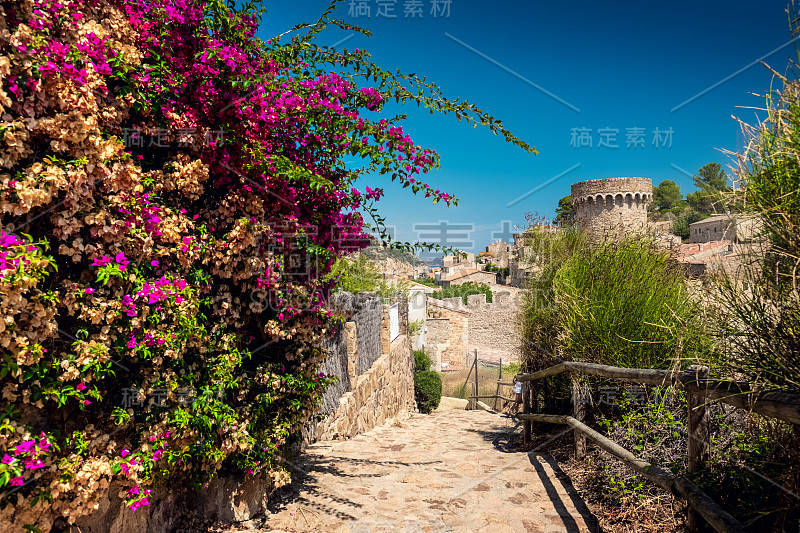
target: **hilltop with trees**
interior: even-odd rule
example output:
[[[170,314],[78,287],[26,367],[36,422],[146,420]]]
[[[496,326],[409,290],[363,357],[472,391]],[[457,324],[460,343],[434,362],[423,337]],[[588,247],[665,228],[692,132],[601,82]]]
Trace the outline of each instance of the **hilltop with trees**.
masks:
[[[685,239],[689,239],[689,225],[714,215],[726,213],[729,206],[727,202],[731,189],[728,185],[729,178],[719,163],[710,162],[699,169],[697,174],[693,175],[693,181],[697,191],[686,194],[685,200],[679,184],[672,180],[664,180],[653,188],[653,202],[651,206],[650,217],[653,221],[673,220],[673,233]]]

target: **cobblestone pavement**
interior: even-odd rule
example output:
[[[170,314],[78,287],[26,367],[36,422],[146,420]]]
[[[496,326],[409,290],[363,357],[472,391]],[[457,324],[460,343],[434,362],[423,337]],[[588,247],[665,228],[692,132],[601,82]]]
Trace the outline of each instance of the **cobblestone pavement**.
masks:
[[[428,415],[412,414],[347,441],[318,443],[309,447],[295,468],[296,482],[276,495],[273,512],[256,531],[308,532],[313,531],[358,533],[387,532],[503,532],[597,531],[596,521],[555,462],[547,454],[515,452],[508,448],[509,439],[522,430],[517,422],[487,411],[443,411]]]

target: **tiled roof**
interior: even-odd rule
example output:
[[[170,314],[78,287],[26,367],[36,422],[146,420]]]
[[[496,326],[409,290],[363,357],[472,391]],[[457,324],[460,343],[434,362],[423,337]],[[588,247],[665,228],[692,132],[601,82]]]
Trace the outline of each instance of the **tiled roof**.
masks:
[[[459,279],[473,274],[478,273],[494,274],[493,272],[489,272],[475,269],[469,269],[460,273],[447,277],[442,281],[451,281]],[[496,278],[496,273],[495,276]]]

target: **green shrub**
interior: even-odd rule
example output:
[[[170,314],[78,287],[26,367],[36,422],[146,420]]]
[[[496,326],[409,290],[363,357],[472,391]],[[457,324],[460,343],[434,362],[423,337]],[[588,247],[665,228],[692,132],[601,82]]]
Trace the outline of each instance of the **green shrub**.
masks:
[[[563,333],[560,340],[565,354],[571,359],[633,368],[665,368],[676,364],[685,354],[692,356],[710,351],[710,339],[703,330],[700,318],[700,306],[690,297],[682,268],[667,252],[657,249],[648,238],[637,238],[585,248],[576,252],[556,273],[553,283]]]
[[[415,365],[414,370],[415,372],[426,371],[430,370],[431,364],[432,366],[432,361],[429,357],[424,350],[414,350],[414,357]]]
[[[529,228],[522,236],[525,254],[521,259],[523,265],[532,269],[532,275],[528,280],[526,293],[519,319],[522,339],[521,372],[531,372],[540,370],[555,364],[554,358],[545,352],[562,355],[559,345],[559,340],[563,333],[562,313],[557,305],[553,284],[555,274],[563,264],[579,250],[586,246],[585,235],[572,226],[553,232],[540,225]],[[535,384],[534,393],[537,397],[537,402],[545,412],[551,412],[559,398],[568,398],[571,390],[569,376],[563,375],[552,377]],[[538,402],[539,396],[543,402]]]
[[[420,412],[427,414],[436,409],[440,403],[442,391],[442,381],[440,375],[435,372],[427,370],[423,370],[414,373],[415,396],[418,408]]]
[[[374,263],[364,254],[360,254],[355,257],[340,257],[334,264],[326,279],[333,282],[338,289],[355,294],[367,292],[375,292],[379,297],[387,298],[402,293],[408,289],[409,283],[404,280],[400,280],[395,284],[387,282]]]
[[[492,293],[491,289],[487,284],[471,282],[467,282],[460,285],[455,285],[443,288],[439,291],[435,291],[431,296],[432,298],[441,299],[456,297],[461,297],[465,305],[467,304],[468,296],[476,294],[486,294],[486,303],[492,303]]]
[[[800,276],[800,197],[797,193],[800,188],[800,78],[797,64],[792,64],[785,76],[776,75],[781,88],[767,93],[765,109],[767,116],[763,121],[744,129],[747,147],[737,173],[744,186],[736,203],[746,205],[748,215],[756,217],[763,226],[759,234],[765,241],[762,246],[752,246],[752,257],[738,270],[718,279],[719,303],[718,336],[724,340],[727,361],[732,375],[743,377],[765,389],[800,391],[800,294],[798,287]],[[796,35],[800,29],[797,20],[792,17],[792,32]],[[741,290],[746,284],[751,290]]]

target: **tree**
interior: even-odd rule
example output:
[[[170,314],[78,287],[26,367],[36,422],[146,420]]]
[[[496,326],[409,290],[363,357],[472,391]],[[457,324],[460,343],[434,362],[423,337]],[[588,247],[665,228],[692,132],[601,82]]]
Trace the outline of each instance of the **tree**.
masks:
[[[687,194],[686,200],[695,211],[704,215],[711,215],[717,213],[725,212],[725,194],[731,190],[727,185],[728,178],[725,172],[719,163],[708,163],[699,170],[697,175],[693,175],[693,180],[696,186],[699,190],[693,193]]]
[[[565,227],[575,224],[575,212],[573,204],[572,205],[571,195],[567,195],[559,200],[556,210],[556,215],[555,222],[558,226]]]
[[[693,175],[693,180],[696,187],[701,190],[706,189],[719,192],[727,192],[731,189],[727,185],[728,177],[724,170],[719,163],[712,162],[705,165],[699,170],[697,175]]]
[[[680,190],[680,186],[672,180],[663,180],[653,191],[653,205],[660,210],[668,210],[681,205],[683,201],[683,196]]]
[[[689,225],[708,217],[691,209],[686,209],[682,215],[675,220],[672,231],[675,235],[682,237],[686,242],[690,237],[690,229]]]

